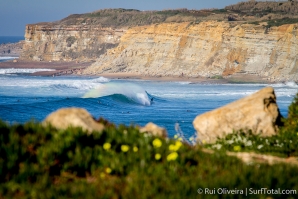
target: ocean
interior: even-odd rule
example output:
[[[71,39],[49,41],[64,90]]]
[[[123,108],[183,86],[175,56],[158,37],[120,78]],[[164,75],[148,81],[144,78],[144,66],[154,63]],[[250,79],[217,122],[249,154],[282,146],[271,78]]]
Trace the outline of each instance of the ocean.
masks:
[[[24,40],[24,36],[0,36],[0,44],[10,43],[14,43],[19,42],[19,41]]]
[[[47,115],[60,108],[67,107],[79,107],[87,109],[95,118],[102,117],[117,124],[134,125],[144,126],[147,122],[153,122],[158,125],[166,128],[170,136],[175,135],[175,125],[178,124],[186,136],[192,136],[195,131],[191,123],[197,115],[214,109],[222,106],[253,93],[267,86],[274,86],[277,97],[277,102],[283,116],[287,116],[287,110],[297,91],[298,86],[293,82],[281,84],[199,84],[188,82],[170,82],[154,81],[132,80],[119,80],[109,79],[102,77],[81,77],[67,76],[51,77],[29,76],[28,74],[41,69],[0,69],[0,118],[11,123],[23,123],[31,120],[40,121],[44,120]]]

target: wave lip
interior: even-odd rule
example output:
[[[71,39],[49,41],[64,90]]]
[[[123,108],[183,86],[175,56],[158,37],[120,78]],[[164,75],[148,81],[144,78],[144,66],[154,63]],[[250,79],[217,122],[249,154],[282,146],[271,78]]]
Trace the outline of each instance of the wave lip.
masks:
[[[141,87],[137,85],[132,83],[108,82],[109,83],[102,84],[86,93],[83,97],[84,98],[96,98],[113,95],[118,94],[122,95],[135,102],[142,105],[148,106],[152,103],[151,102],[145,90]]]
[[[55,69],[34,69],[18,68],[8,68],[6,69],[0,69],[0,74],[10,74],[25,73],[33,73],[43,71],[55,71]]]

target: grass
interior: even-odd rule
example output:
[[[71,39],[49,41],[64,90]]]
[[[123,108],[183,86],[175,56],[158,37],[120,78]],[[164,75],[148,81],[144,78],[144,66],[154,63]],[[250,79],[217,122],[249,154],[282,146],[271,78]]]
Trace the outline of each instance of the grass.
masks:
[[[229,190],[244,190],[249,187],[255,190],[262,188],[275,189],[291,189],[298,190],[298,168],[288,164],[276,164],[272,166],[258,163],[246,164],[234,157],[227,156],[225,151],[249,151],[272,154],[284,157],[298,157],[298,140],[297,129],[298,105],[297,96],[289,108],[289,117],[284,122],[285,126],[281,130],[280,135],[264,138],[250,134],[236,133],[232,134],[212,145],[203,146],[215,149],[215,153],[211,154],[203,152],[202,146],[191,146],[183,143],[178,139],[160,138],[140,133],[138,128],[134,126],[116,126],[102,119],[98,121],[105,125],[105,130],[101,132],[95,132],[88,134],[79,128],[69,128],[65,130],[58,130],[50,126],[44,126],[40,124],[31,122],[20,125],[16,124],[10,125],[0,121],[0,198],[152,198],[256,198],[256,195],[214,195],[198,194],[197,190],[225,188]],[[277,198],[295,198],[297,195],[280,195],[260,194],[258,198],[272,197]]]

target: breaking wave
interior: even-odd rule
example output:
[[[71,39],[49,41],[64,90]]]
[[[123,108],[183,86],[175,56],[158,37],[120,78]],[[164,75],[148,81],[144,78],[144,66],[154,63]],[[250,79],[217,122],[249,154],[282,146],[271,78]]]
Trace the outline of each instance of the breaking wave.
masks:
[[[55,71],[55,69],[23,69],[17,68],[19,69],[13,68],[8,68],[6,69],[0,69],[0,74],[12,74],[23,73],[21,74],[28,73],[32,73],[44,71]]]
[[[143,105],[148,106],[152,103],[151,102],[145,90],[141,87],[135,84],[131,83],[111,82],[103,84],[102,84],[86,93],[83,97],[84,98],[97,98],[107,96],[117,95],[122,95],[126,97],[127,99],[131,100],[136,103]]]

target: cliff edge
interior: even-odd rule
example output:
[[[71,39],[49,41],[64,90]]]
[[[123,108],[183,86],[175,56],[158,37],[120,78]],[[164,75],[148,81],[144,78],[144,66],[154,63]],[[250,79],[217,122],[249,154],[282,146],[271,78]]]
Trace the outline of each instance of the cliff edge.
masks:
[[[95,75],[106,73],[129,72],[151,76],[162,76],[213,77],[217,76],[228,77],[235,75],[252,75],[273,81],[298,81],[297,50],[297,35],[298,17],[296,10],[298,6],[298,2],[242,2],[235,5],[228,6],[224,9],[194,10],[181,9],[177,10],[145,11],[118,9],[107,9],[79,15],[72,15],[57,22],[26,25],[25,42],[21,59],[41,61],[71,61],[75,60],[84,61],[97,60],[94,64],[85,70],[82,74]]]

